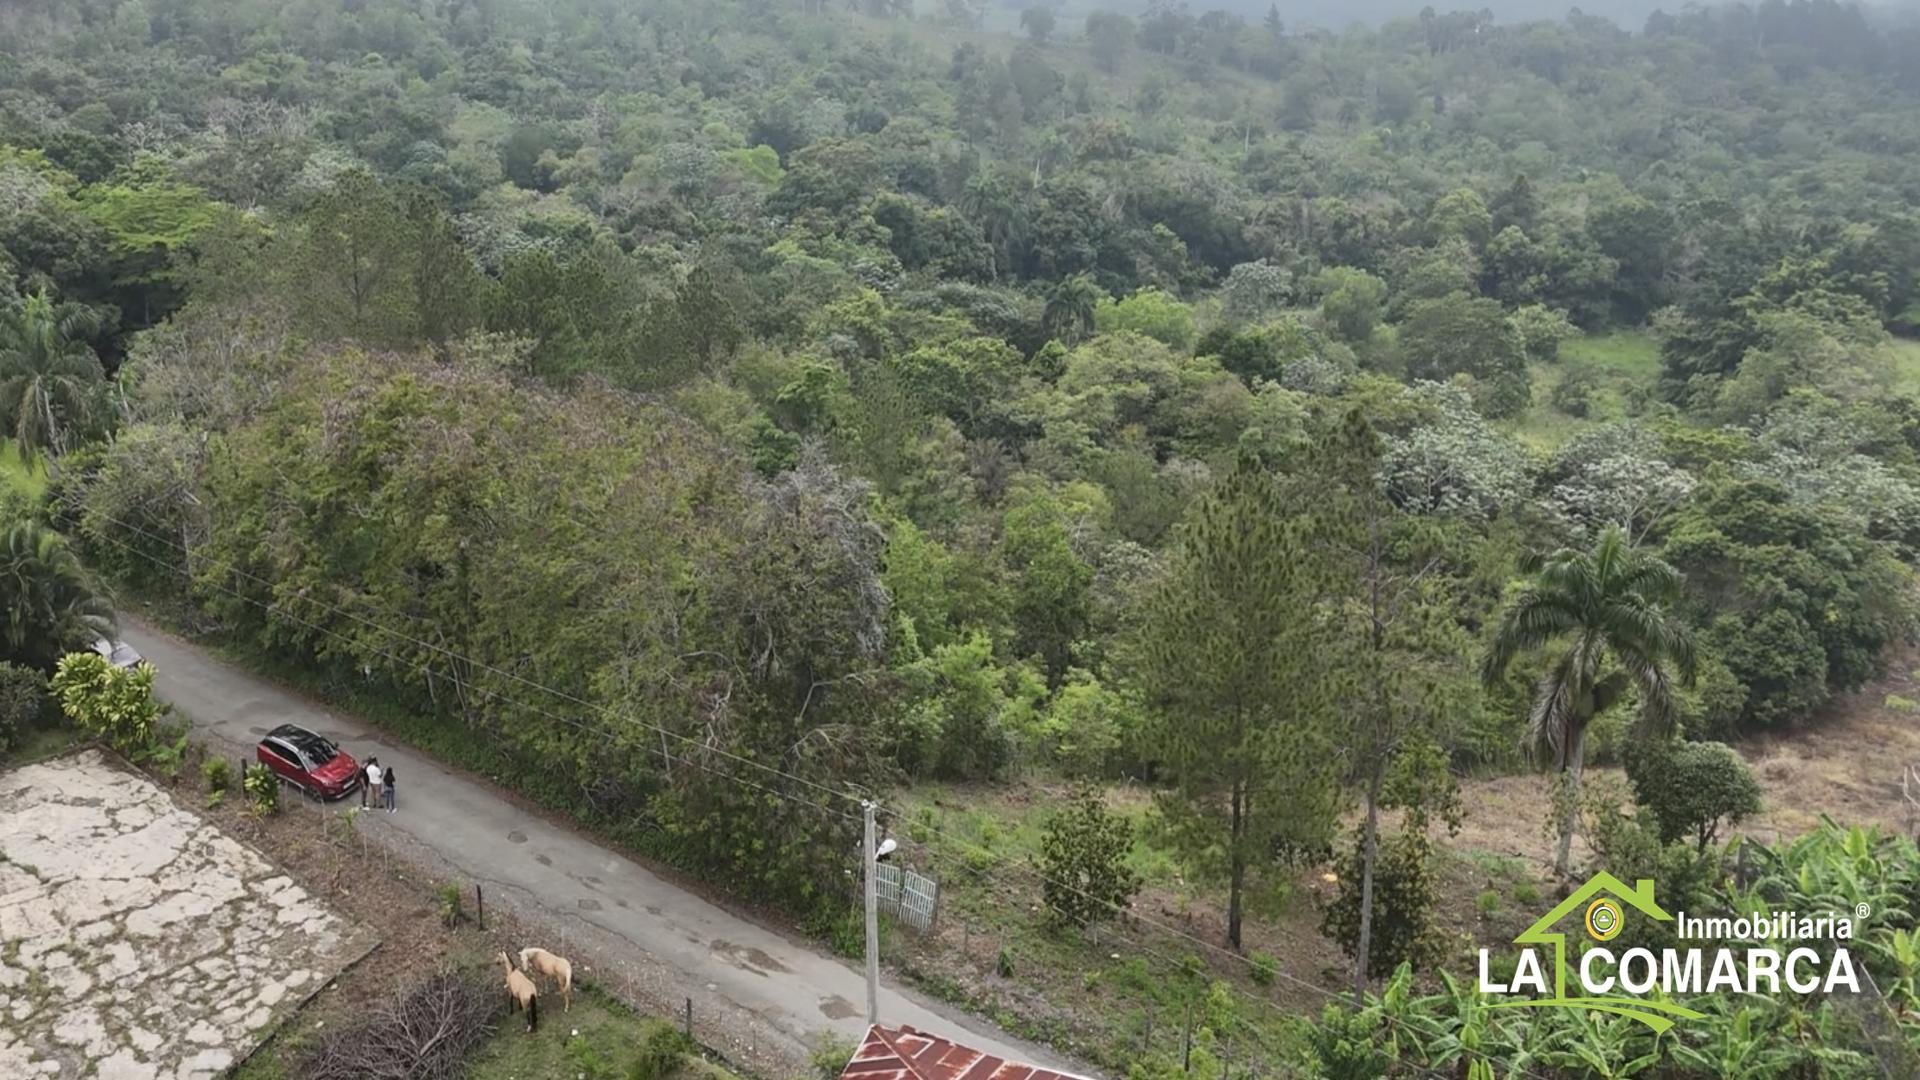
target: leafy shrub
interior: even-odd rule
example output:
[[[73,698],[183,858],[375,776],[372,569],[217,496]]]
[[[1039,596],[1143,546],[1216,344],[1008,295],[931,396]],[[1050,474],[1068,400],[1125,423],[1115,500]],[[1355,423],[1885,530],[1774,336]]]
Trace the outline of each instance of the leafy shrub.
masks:
[[[1110,917],[1114,910],[1125,906],[1138,890],[1142,881],[1126,862],[1132,845],[1132,828],[1127,821],[1109,813],[1100,791],[1091,785],[1076,787],[1068,806],[1049,821],[1041,841],[1040,865],[1045,878],[1042,888],[1050,915],[1065,925],[1084,926]]]
[[[858,1049],[857,1044],[839,1035],[824,1034],[809,1056],[809,1061],[815,1080],[838,1080]]]
[[[630,1029],[602,1028],[568,1040],[566,1047],[567,1075],[590,1080],[661,1080],[678,1072],[694,1045],[679,1029],[664,1021],[654,1019],[642,1022],[637,1040]]]
[[[1920,702],[1897,694],[1886,694],[1883,705],[1890,710],[1900,712],[1913,712],[1920,709]]]
[[[1501,895],[1497,889],[1490,887],[1481,891],[1475,898],[1475,909],[1483,917],[1491,917],[1499,912],[1503,903]]]
[[[232,785],[232,765],[225,757],[213,756],[204,761],[201,770],[208,793],[225,793]]]
[[[1511,888],[1512,899],[1518,905],[1525,907],[1530,907],[1540,902],[1540,893],[1536,884],[1528,879],[1514,882]]]
[[[1318,1022],[1308,1028],[1308,1041],[1316,1068],[1312,1074],[1329,1080],[1371,1080],[1388,1075],[1391,1059],[1378,1035],[1377,1022],[1367,1013],[1351,1013],[1337,1005],[1327,1005]]]
[[[1434,922],[1436,896],[1434,881],[1427,864],[1431,845],[1423,832],[1409,831],[1380,839],[1373,877],[1373,913],[1367,970],[1370,977],[1384,977],[1405,961],[1421,968],[1438,962],[1444,947]],[[1339,891],[1325,906],[1322,928],[1351,957],[1356,956],[1359,945],[1362,839],[1357,829],[1354,844],[1337,852],[1332,869],[1339,879]]]
[[[51,687],[67,716],[83,730],[105,738],[116,750],[130,755],[148,748],[153,741],[155,726],[164,709],[153,695],[153,668],[145,663],[132,668],[116,668],[98,653],[71,653],[60,660]]]
[[[254,764],[246,767],[243,777],[242,785],[250,807],[256,815],[267,816],[276,813],[279,807],[280,784],[269,768],[261,764]]]
[[[186,761],[190,745],[190,726],[184,723],[160,726],[147,745],[133,754],[134,760],[147,765],[171,783],[176,780]]]
[[[629,1067],[623,1080],[663,1080],[678,1069],[686,1055],[694,1049],[694,1045],[682,1031],[668,1023],[656,1020],[648,1022],[644,1027],[645,1034],[641,1038],[635,1059]]]
[[[997,973],[1003,978],[1011,978],[1015,970],[1014,958],[1010,946],[1004,945],[996,953],[995,968]]]
[[[1279,968],[1278,959],[1270,954],[1257,952],[1250,956],[1250,975],[1254,983],[1262,987],[1269,987],[1275,982]]]
[[[17,745],[20,733],[40,720],[47,698],[47,680],[40,672],[27,666],[0,661],[0,755]]]
[[[1729,827],[1761,809],[1760,789],[1743,759],[1731,747],[1716,742],[1659,743],[1627,754],[1627,771],[1638,804],[1653,814],[1658,823],[1658,835],[1663,844],[1691,838],[1697,850],[1704,851],[1724,825]]]
[[[463,916],[463,898],[460,884],[451,882],[438,887],[436,891],[439,902],[439,916],[443,925],[448,928],[456,926]]]
[[[1553,408],[1569,416],[1580,418],[1587,417],[1592,407],[1594,393],[1598,390],[1601,381],[1598,371],[1589,365],[1568,365],[1562,378],[1553,388],[1550,394],[1550,402]]]

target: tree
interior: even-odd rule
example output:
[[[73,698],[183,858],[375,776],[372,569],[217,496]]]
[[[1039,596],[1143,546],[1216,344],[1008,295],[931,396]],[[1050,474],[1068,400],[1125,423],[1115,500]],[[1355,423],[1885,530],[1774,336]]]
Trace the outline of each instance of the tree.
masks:
[[[1387,291],[1385,283],[1366,271],[1350,267],[1330,267],[1316,275],[1313,285],[1321,297],[1320,310],[1324,325],[1336,336],[1347,343],[1357,345],[1368,341],[1381,320]]]
[[[1112,72],[1117,70],[1121,61],[1134,44],[1136,32],[1133,20],[1127,16],[1105,11],[1097,11],[1088,15],[1085,24],[1085,33],[1091,50],[1099,66],[1105,71]]]
[[[1470,374],[1476,381],[1476,399],[1488,416],[1509,417],[1527,406],[1531,393],[1525,354],[1498,301],[1457,292],[1440,298],[1415,302],[1400,329],[1400,342],[1409,375],[1415,379],[1444,380],[1456,374]]]
[[[1148,708],[1140,736],[1140,752],[1163,771],[1170,786],[1157,803],[1177,848],[1199,869],[1220,874],[1228,883],[1227,941],[1239,949],[1247,883],[1278,860],[1325,850],[1337,819],[1338,784],[1328,741],[1343,687],[1323,654],[1327,630],[1313,614],[1324,584],[1324,566],[1303,535],[1300,519],[1288,513],[1278,484],[1253,457],[1245,455],[1190,511],[1166,576],[1146,601],[1136,668]]]
[[[287,275],[286,290],[305,332],[323,340],[351,339],[382,347],[413,341],[416,284],[415,261],[408,258],[407,235],[411,230],[405,213],[382,183],[365,170],[353,169],[340,174],[311,204],[295,223],[290,251],[280,253],[278,270]]]
[[[1577,336],[1578,331],[1567,318],[1566,312],[1539,304],[1530,304],[1517,309],[1508,318],[1509,325],[1519,340],[1522,350],[1530,361],[1548,363],[1558,360],[1560,341]]]
[[[6,435],[14,440],[22,460],[30,462],[41,451],[57,458],[65,452],[73,427],[91,417],[103,371],[88,341],[100,326],[99,317],[90,309],[70,304],[54,304],[44,291],[27,297],[17,308],[0,313],[0,417],[5,417]]]
[[[43,672],[11,662],[0,662],[0,755],[10,751],[18,742],[20,735],[39,720],[48,700],[47,678]]]
[[[1049,293],[1042,317],[1043,324],[1056,338],[1069,345],[1075,344],[1092,333],[1095,325],[1095,312],[1106,296],[1087,274],[1079,274],[1062,281]]]
[[[1641,722],[1644,732],[1669,731],[1675,718],[1674,672],[1684,684],[1692,681],[1695,662],[1693,642],[1687,629],[1665,606],[1679,593],[1681,574],[1659,558],[1632,548],[1624,531],[1611,526],[1600,535],[1591,553],[1566,549],[1555,552],[1506,608],[1485,659],[1481,676],[1489,687],[1499,684],[1514,659],[1524,652],[1556,646],[1561,650],[1537,685],[1529,719],[1530,735],[1545,761],[1560,772],[1563,785],[1555,869],[1563,878],[1570,874],[1571,844],[1577,821],[1586,729],[1593,719],[1637,689]]]
[[[1237,325],[1264,320],[1278,313],[1285,307],[1293,292],[1293,275],[1286,267],[1262,260],[1234,265],[1221,287],[1222,316],[1230,323]]]
[[[1102,332],[1131,331],[1160,341],[1177,350],[1185,351],[1191,347],[1194,334],[1193,312],[1191,308],[1163,290],[1156,288],[1145,288],[1117,301],[1103,298],[1094,309],[1094,324]]]
[[[1126,906],[1141,885],[1141,877],[1128,865],[1133,831],[1126,819],[1109,813],[1100,789],[1092,785],[1076,786],[1066,807],[1049,818],[1041,840],[1040,865],[1043,876],[1043,893],[1050,915],[1065,925],[1080,927],[1108,919]]]
[[[1691,837],[1702,853],[1721,831],[1762,810],[1761,791],[1746,763],[1734,749],[1720,742],[1662,742],[1628,752],[1625,763],[1637,804],[1654,814],[1663,844]]]
[[[1020,25],[1032,43],[1037,46],[1046,47],[1057,25],[1057,17],[1050,6],[1033,6],[1024,10],[1020,17]]]
[[[94,592],[79,563],[58,533],[36,523],[16,520],[0,537],[0,609],[6,621],[0,632],[7,659],[51,672],[60,656],[72,650],[89,648],[96,640],[112,635],[114,624],[111,606]]]
[[[1402,398],[1418,410],[1410,431],[1390,438],[1381,468],[1390,494],[1397,504],[1413,512],[1479,519],[1493,518],[1521,504],[1532,489],[1531,467],[1525,451],[1510,438],[1495,429],[1474,408],[1468,392],[1457,384],[1418,383],[1402,392]]]
[[[198,188],[173,180],[169,169],[155,158],[142,159],[118,182],[90,187],[81,192],[80,202],[87,215],[104,230],[112,258],[115,286],[132,291],[139,325],[148,326],[177,307],[181,297],[175,264],[201,232],[213,224],[222,209]]]
[[[1046,494],[1035,494],[1023,498],[1007,511],[1003,520],[1005,562],[1014,575],[1012,614],[1015,630],[1014,648],[1019,655],[1040,657],[1050,677],[1057,678],[1069,667],[1072,647],[1086,629],[1092,568],[1073,550],[1066,507]]]
[[[1361,787],[1365,813],[1357,836],[1357,880],[1342,889],[1354,888],[1352,920],[1339,922],[1353,936],[1341,939],[1353,957],[1356,1008],[1363,1004],[1367,977],[1380,975],[1424,949],[1431,904],[1409,906],[1424,875],[1424,834],[1430,814],[1436,810],[1458,824],[1457,789],[1442,745],[1447,718],[1463,695],[1448,693],[1462,644],[1450,598],[1430,575],[1440,560],[1431,522],[1404,515],[1390,500],[1381,479],[1382,442],[1357,408],[1319,446],[1309,467],[1297,479],[1300,498],[1314,507],[1312,541],[1338,561],[1328,594],[1335,598],[1343,636],[1335,663],[1347,665],[1354,692],[1344,713],[1352,721],[1345,738],[1352,779]],[[1407,811],[1397,873],[1402,877],[1386,904],[1395,921],[1385,941],[1374,942],[1375,876],[1379,861],[1379,810],[1396,806]],[[1408,552],[1416,553],[1412,566],[1402,562]]]

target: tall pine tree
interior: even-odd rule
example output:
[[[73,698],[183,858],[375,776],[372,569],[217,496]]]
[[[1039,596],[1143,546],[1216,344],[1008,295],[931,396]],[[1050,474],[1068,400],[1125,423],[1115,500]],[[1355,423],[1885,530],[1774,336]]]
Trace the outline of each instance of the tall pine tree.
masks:
[[[1345,692],[1338,737],[1349,765],[1348,779],[1359,791],[1365,811],[1359,840],[1360,900],[1353,980],[1356,1002],[1363,1002],[1374,928],[1375,871],[1379,861],[1379,810],[1394,807],[1406,809],[1408,830],[1423,830],[1434,811],[1457,825],[1459,802],[1440,736],[1452,716],[1472,698],[1471,676],[1460,672],[1457,657],[1471,645],[1452,616],[1441,568],[1445,541],[1430,519],[1403,514],[1388,498],[1378,478],[1382,443],[1360,410],[1352,410],[1309,456],[1308,467],[1289,480],[1311,512],[1307,542],[1329,560],[1329,606],[1339,623],[1337,640],[1323,645],[1323,664],[1340,670]]]
[[[1227,941],[1239,949],[1244,899],[1249,882],[1293,855],[1324,851],[1336,824],[1341,792],[1330,736],[1340,706],[1336,673],[1318,654],[1332,627],[1325,608],[1326,561],[1303,542],[1303,517],[1289,514],[1278,483],[1249,455],[1198,502],[1184,527],[1170,573],[1147,601],[1136,671],[1152,709],[1141,730],[1141,752],[1163,770],[1170,784],[1158,806],[1176,846],[1198,871],[1219,873],[1229,884]]]

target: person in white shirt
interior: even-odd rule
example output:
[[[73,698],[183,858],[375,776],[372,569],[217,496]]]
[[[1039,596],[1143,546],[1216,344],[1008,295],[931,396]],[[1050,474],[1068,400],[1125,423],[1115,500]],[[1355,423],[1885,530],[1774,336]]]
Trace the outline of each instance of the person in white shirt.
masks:
[[[362,809],[367,808],[369,792],[376,801],[381,798],[382,772],[377,756],[368,758],[361,794],[362,798]]]

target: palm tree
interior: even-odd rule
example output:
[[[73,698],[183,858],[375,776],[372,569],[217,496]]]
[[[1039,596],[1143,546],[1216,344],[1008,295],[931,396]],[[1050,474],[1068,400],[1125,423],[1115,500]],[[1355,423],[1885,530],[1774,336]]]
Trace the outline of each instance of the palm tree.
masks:
[[[1630,688],[1638,688],[1644,730],[1663,734],[1671,729],[1675,712],[1671,668],[1678,668],[1682,683],[1691,683],[1695,657],[1690,636],[1663,604],[1677,594],[1682,576],[1664,561],[1633,549],[1619,527],[1604,531],[1591,553],[1564,549],[1555,553],[1507,609],[1484,663],[1483,678],[1489,686],[1498,682],[1519,653],[1562,643],[1565,650],[1538,683],[1528,731],[1543,760],[1559,769],[1567,785],[1559,830],[1555,869],[1564,879],[1569,871],[1571,843],[1577,820],[1585,731],[1592,720],[1621,699]]]
[[[6,658],[50,671],[64,653],[86,647],[115,631],[111,606],[93,590],[80,565],[59,534],[36,523],[19,520],[0,534],[0,627],[0,651]]]
[[[4,421],[6,434],[15,440],[23,460],[30,462],[42,450],[56,457],[65,452],[68,429],[92,410],[94,389],[105,379],[100,363],[87,342],[100,328],[100,317],[89,308],[71,304],[55,305],[43,291],[28,297],[17,309],[0,313],[0,420]]]
[[[1086,274],[1080,274],[1060,282],[1050,293],[1043,311],[1043,324],[1047,330],[1066,344],[1071,345],[1091,334],[1094,326],[1094,309],[1104,293]]]
[[[1012,274],[1016,269],[1015,251],[1019,244],[1023,225],[1021,208],[1010,186],[998,174],[988,171],[973,176],[968,182],[961,196],[959,204],[962,214],[980,226],[983,235],[994,253],[994,272],[996,280],[1001,273]]]

